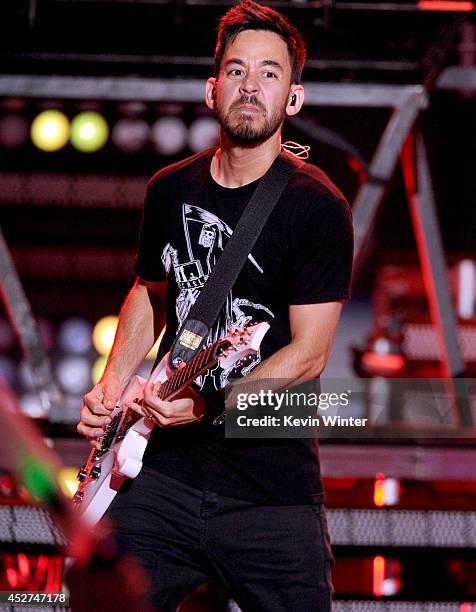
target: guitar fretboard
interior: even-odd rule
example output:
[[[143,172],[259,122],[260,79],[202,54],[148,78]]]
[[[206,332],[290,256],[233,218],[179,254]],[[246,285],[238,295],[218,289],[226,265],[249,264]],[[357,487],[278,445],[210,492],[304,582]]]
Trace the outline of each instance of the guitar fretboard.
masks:
[[[190,385],[193,380],[216,363],[217,359],[217,348],[224,340],[219,340],[202,351],[188,363],[162,384],[159,390],[158,397],[163,400],[167,400],[184,388]],[[119,431],[115,439],[115,443],[121,440],[126,434],[129,429],[142,417],[139,413],[131,409],[127,409]],[[140,403],[140,399],[135,401]]]
[[[218,342],[204,349],[195,357],[166,381],[161,386],[158,394],[160,399],[166,400],[183,387],[185,387],[203,371],[211,366],[215,360],[215,354]]]

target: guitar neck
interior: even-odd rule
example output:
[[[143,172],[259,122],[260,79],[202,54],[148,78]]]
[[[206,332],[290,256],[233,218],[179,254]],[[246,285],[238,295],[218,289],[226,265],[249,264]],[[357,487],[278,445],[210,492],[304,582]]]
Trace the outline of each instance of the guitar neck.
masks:
[[[218,361],[217,349],[221,341],[217,341],[202,351],[188,363],[162,384],[159,390],[158,397],[163,400],[171,400],[176,395],[191,384],[193,380],[210,368]],[[141,417],[140,413],[128,408],[122,422],[118,437],[123,437],[126,431],[138,421]]]
[[[163,400],[170,400],[181,391],[185,388],[190,385],[192,381],[215,364],[218,359],[216,352],[219,342],[216,342],[202,351],[161,385],[159,392],[159,398]]]

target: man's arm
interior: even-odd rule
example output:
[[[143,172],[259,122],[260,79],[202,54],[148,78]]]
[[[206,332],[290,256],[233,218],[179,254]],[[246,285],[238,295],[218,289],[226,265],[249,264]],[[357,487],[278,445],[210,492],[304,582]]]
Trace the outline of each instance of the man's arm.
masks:
[[[165,297],[167,282],[150,282],[138,279],[129,293],[120,311],[118,325],[114,341],[102,379],[115,378],[123,388],[152,347],[165,323]]]
[[[298,382],[318,377],[324,369],[330,352],[340,316],[342,305],[341,301],[316,304],[294,305],[289,306],[289,316],[292,339],[290,343],[279,350],[256,367],[246,379],[280,378]]]
[[[277,390],[303,382],[318,377],[324,369],[329,356],[343,305],[340,301],[326,303],[297,305],[289,305],[289,317],[292,338],[291,342],[263,361],[247,376],[231,387],[227,395],[226,404],[228,408],[236,405],[236,397],[238,393],[252,393],[261,391],[261,381],[266,380],[266,389]]]
[[[114,343],[104,372],[98,384],[85,396],[77,431],[87,437],[93,445],[97,446],[95,439],[104,433],[102,427],[110,421],[109,414],[119,400],[122,390],[152,347],[165,322],[165,297],[167,282],[149,282],[138,279],[129,293],[121,309]]]

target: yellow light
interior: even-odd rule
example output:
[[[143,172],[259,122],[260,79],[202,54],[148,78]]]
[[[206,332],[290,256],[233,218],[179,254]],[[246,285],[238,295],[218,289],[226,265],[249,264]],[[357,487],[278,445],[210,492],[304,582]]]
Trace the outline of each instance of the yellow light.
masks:
[[[116,316],[110,315],[99,320],[94,327],[92,337],[94,346],[99,353],[106,356],[108,355],[112,347],[117,327],[118,317]]]
[[[48,152],[54,152],[64,147],[68,141],[69,137],[69,120],[61,111],[52,110],[41,112],[32,122],[30,134],[32,142],[41,150]]]
[[[384,585],[386,570],[386,559],[382,556],[375,556],[373,560],[373,593],[376,597],[380,597],[384,595]]]
[[[99,356],[92,366],[91,377],[94,385],[98,383],[104,371],[107,361],[107,356]]]
[[[78,469],[70,467],[64,467],[59,470],[58,477],[58,481],[61,489],[65,495],[69,497],[73,497],[78,487],[77,475]]]
[[[150,360],[154,360],[156,359],[159,346],[165,332],[166,327],[164,327],[161,332],[157,340],[152,348],[149,352],[146,357],[146,359]]]
[[[90,111],[80,113],[74,118],[71,124],[71,143],[77,149],[82,152],[94,152],[102,148],[107,142],[109,134],[109,128],[105,119],[97,112]]]
[[[383,507],[385,504],[385,477],[382,473],[377,473],[374,485],[374,504],[378,507]]]

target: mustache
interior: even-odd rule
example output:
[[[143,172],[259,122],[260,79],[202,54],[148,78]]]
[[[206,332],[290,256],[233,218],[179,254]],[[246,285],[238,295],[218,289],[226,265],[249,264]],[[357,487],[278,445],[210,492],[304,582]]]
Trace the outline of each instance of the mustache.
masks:
[[[231,111],[238,109],[242,105],[252,105],[259,109],[262,113],[266,114],[266,109],[262,103],[253,95],[247,95],[245,94],[240,97],[240,99],[235,102],[231,105],[230,110]]]

